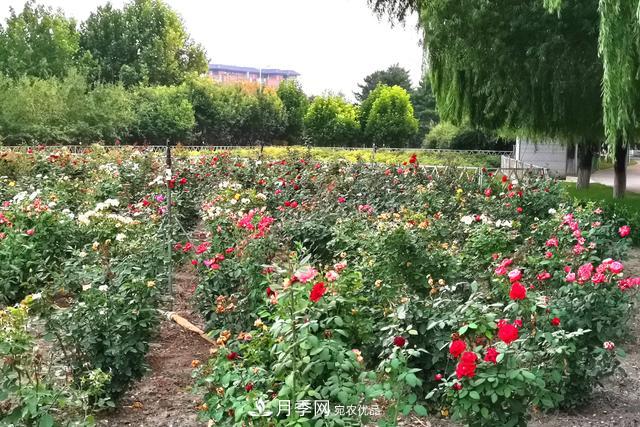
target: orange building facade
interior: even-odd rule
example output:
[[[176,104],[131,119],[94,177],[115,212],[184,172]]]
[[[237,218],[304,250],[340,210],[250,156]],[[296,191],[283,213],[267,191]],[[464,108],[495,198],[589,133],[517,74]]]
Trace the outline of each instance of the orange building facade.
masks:
[[[230,84],[242,82],[251,82],[262,83],[265,87],[277,88],[282,81],[290,78],[294,78],[301,75],[294,70],[284,70],[268,68],[262,68],[245,67],[217,64],[209,64],[209,69],[208,74],[210,78],[223,84]]]

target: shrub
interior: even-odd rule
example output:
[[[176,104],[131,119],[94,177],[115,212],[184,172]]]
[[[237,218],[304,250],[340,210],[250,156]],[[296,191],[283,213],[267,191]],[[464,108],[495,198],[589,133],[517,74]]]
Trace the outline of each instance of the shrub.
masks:
[[[283,133],[284,139],[293,144],[299,143],[302,137],[304,129],[304,118],[309,106],[309,101],[296,80],[289,79],[281,82],[276,93],[283,103],[287,118],[287,125]]]
[[[321,146],[353,146],[359,141],[360,135],[360,128],[357,119],[357,108],[346,103],[344,99],[338,96],[328,96],[324,97],[316,97],[311,103],[305,117],[305,129],[306,134],[311,140],[314,145]]]
[[[404,147],[413,139],[418,129],[418,122],[413,113],[413,109],[408,92],[398,86],[388,87],[380,86],[369,95],[374,97],[370,111],[366,120],[366,126],[364,129],[365,136],[378,146],[383,146]],[[365,109],[362,114],[366,114]]]
[[[134,133],[134,137],[140,140],[148,141],[154,144],[163,144],[169,139],[172,143],[188,140],[191,136],[191,132],[195,125],[194,109],[183,91],[178,87],[158,86],[154,87],[142,88],[138,91],[136,99],[136,123]]]
[[[98,402],[97,398],[109,376],[100,370],[90,371],[81,378],[77,387],[65,378],[59,380],[53,373],[56,366],[46,359],[53,360],[52,354],[45,354],[38,347],[36,340],[27,330],[29,305],[37,300],[30,296],[25,302],[15,307],[3,308],[0,312],[0,394],[3,406],[0,415],[1,425],[50,426],[61,424],[73,426],[95,425],[94,417],[86,414]]]

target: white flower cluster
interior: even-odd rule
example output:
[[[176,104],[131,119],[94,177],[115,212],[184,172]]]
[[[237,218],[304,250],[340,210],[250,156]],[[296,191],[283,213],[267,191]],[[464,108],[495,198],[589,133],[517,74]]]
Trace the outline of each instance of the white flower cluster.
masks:
[[[27,191],[23,191],[19,193],[18,193],[13,197],[12,202],[14,204],[19,204],[25,200],[33,201],[34,200],[41,194],[41,191],[42,190],[38,189],[29,194]]]
[[[507,228],[512,228],[513,222],[509,220],[498,220],[494,223],[490,218],[483,214],[479,216],[482,224],[494,224],[497,229],[502,227]],[[475,216],[473,215],[467,215],[462,217],[460,221],[466,225],[470,225],[476,221]]]
[[[116,207],[120,204],[119,200],[115,199],[108,199],[103,202],[98,203],[94,209],[81,214],[78,217],[78,222],[84,225],[89,225],[92,217],[93,218],[101,217],[111,219],[117,222],[127,225],[131,224],[135,221],[132,218],[124,216],[118,214],[110,213],[106,215],[102,212],[112,207]]]

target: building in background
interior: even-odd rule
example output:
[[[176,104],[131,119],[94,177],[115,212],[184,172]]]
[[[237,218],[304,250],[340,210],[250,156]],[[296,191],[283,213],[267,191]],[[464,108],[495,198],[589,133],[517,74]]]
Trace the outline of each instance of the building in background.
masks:
[[[241,82],[256,82],[268,87],[277,88],[282,81],[290,78],[294,78],[300,75],[297,71],[266,68],[259,68],[235,66],[231,65],[213,64],[209,64],[209,68],[208,75],[214,80],[224,84],[231,84]]]

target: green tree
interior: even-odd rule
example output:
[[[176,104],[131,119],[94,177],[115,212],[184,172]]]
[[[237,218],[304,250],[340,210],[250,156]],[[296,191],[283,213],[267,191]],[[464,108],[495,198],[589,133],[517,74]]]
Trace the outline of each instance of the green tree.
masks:
[[[310,105],[304,120],[306,134],[316,146],[352,146],[356,144],[360,137],[360,128],[358,120],[358,111],[357,107],[347,103],[342,97],[336,96],[319,96],[314,98]]]
[[[204,73],[208,69],[205,53],[202,47],[191,40],[179,15],[161,0],[133,0],[121,10],[113,8],[111,4],[99,7],[82,25],[80,43],[82,48],[89,52],[94,63],[93,78],[98,81],[113,82],[121,81],[127,86],[143,83],[163,85],[180,84],[190,72]]]
[[[276,93],[260,88],[255,93],[249,95],[250,107],[243,126],[244,133],[243,140],[250,144],[261,143],[270,143],[283,132],[287,123],[287,115],[283,103]]]
[[[370,92],[374,90],[379,84],[390,86],[399,86],[410,92],[411,90],[411,81],[408,71],[397,64],[395,64],[384,70],[379,70],[365,77],[363,83],[358,85],[359,89],[359,92],[354,92],[354,95],[359,102],[363,102],[368,97]]]
[[[414,111],[410,99],[409,93],[404,89],[398,86],[394,86],[390,87],[381,85],[379,92],[371,107],[364,132],[366,137],[377,145],[396,147],[404,147],[413,140],[418,130],[418,121],[414,116]]]
[[[139,88],[136,103],[136,121],[134,137],[157,144],[163,144],[168,140],[173,143],[185,141],[191,138],[195,122],[194,110],[184,90],[180,87],[156,86],[156,87]]]
[[[37,5],[32,1],[28,1],[19,15],[12,7],[4,26],[0,25],[0,73],[16,78],[25,75],[45,78],[54,76],[61,77],[74,67],[79,50],[79,34],[74,20],[64,16],[63,12]]]
[[[417,137],[419,141],[422,141],[427,134],[435,125],[439,123],[439,116],[437,112],[436,100],[432,90],[431,83],[428,75],[424,75],[420,82],[418,88],[411,92],[411,99],[414,109],[414,113],[419,122],[419,128]]]
[[[618,198],[623,197],[626,190],[626,163],[629,145],[635,142],[640,132],[640,36],[640,22],[637,17],[640,6],[640,0],[599,0],[599,48],[604,67],[602,80],[604,129],[607,137],[607,142],[614,155],[615,180],[614,185],[614,197]],[[562,0],[545,0],[545,5],[552,10],[557,10],[559,19],[563,18],[567,12],[576,6],[573,1],[569,2]]]
[[[287,141],[291,143],[299,142],[304,130],[304,117],[309,106],[309,102],[307,97],[302,90],[298,81],[293,79],[288,79],[281,82],[278,88],[277,93],[279,97],[282,101],[287,118],[287,125],[284,131],[284,136]]]
[[[359,112],[359,118],[361,129],[366,130],[367,124],[373,104],[378,98],[384,89],[384,88],[389,87],[385,84],[379,83],[374,89],[370,91],[366,98],[361,102]]]
[[[395,1],[371,0],[375,10],[384,12],[405,11],[415,7],[420,8],[420,24],[428,35],[426,41],[439,114],[444,119],[459,124],[468,122],[472,127],[481,127],[491,130],[506,130],[518,136],[552,138],[569,143],[579,143],[583,152],[579,164],[579,186],[588,185],[593,149],[603,137],[601,98],[602,63],[599,59],[597,46],[598,6],[596,1],[568,3],[559,18],[547,13],[536,0],[519,1],[499,0],[488,2],[446,0],[430,2],[424,1]]]

